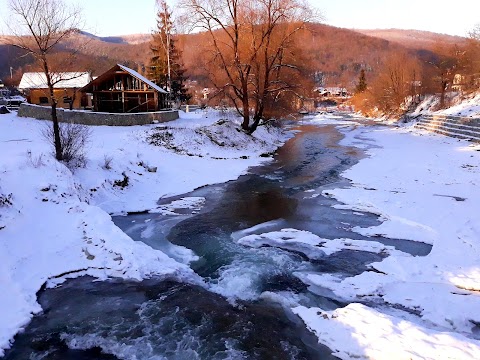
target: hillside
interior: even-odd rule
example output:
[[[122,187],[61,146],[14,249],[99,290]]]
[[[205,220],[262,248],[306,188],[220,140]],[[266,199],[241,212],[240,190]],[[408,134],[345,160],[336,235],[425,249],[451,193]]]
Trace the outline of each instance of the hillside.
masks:
[[[381,29],[363,30],[359,29],[354,31],[365,35],[378,38],[397,43],[403,46],[414,49],[419,49],[434,50],[438,44],[447,45],[460,45],[466,42],[466,38],[462,37],[417,30],[389,29]]]
[[[139,70],[148,61],[149,51],[148,34],[128,35],[120,37],[98,37],[88,33],[82,32],[74,37],[65,44],[65,48],[69,49],[74,48],[81,48],[80,52],[77,56],[75,63],[70,65],[65,71],[73,71],[77,70],[90,71],[95,75],[100,74],[110,68],[117,63],[121,63]],[[22,51],[6,44],[12,39],[8,36],[4,36],[0,38],[0,79],[4,79],[8,80],[10,76],[10,67],[13,67],[13,84],[18,83],[23,72],[34,71],[38,71],[33,64],[33,59],[29,57],[24,57]]]
[[[145,43],[149,42],[151,38],[151,34],[133,34],[116,36],[112,36],[100,37],[90,33],[82,31],[80,34],[88,38],[91,38],[101,42],[117,44],[128,44],[133,45]]]
[[[370,80],[374,76],[375,70],[379,68],[389,56],[402,52],[410,53],[415,51],[399,44],[375,37],[369,36],[347,29],[321,24],[309,24],[309,32],[299,35],[298,42],[302,51],[307,55],[309,65],[315,75],[316,81],[326,86],[340,86],[350,88],[354,87],[358,78],[361,69],[365,69]],[[202,57],[202,45],[208,38],[207,34],[201,33],[182,36],[180,43],[183,49],[183,59],[190,76],[194,79],[201,79],[207,76],[202,64],[208,60]]]
[[[368,82],[376,76],[375,70],[382,66],[386,59],[398,53],[407,53],[429,57],[433,56],[434,45],[437,41],[452,43],[465,40],[463,38],[421,31],[399,30],[366,30],[356,31],[320,24],[310,24],[310,33],[302,35],[299,41],[302,51],[308,54],[309,64],[316,78],[317,83],[327,86],[341,86],[349,88],[354,87],[361,69],[366,69]],[[148,62],[150,55],[149,44],[150,34],[139,34],[109,37],[99,37],[82,31],[65,46],[68,48],[84,47],[72,69],[65,70],[85,70],[92,71],[94,75],[98,75],[116,63],[121,63],[141,71]],[[209,60],[201,57],[204,52],[203,44],[209,39],[205,33],[180,35],[176,45],[183,50],[183,59],[190,79],[196,80],[202,85],[207,86],[207,73],[202,63]],[[21,57],[21,52],[0,44],[0,78],[9,78],[11,66],[14,72],[13,83],[20,80],[21,74],[26,71],[36,71],[31,65],[31,59]]]

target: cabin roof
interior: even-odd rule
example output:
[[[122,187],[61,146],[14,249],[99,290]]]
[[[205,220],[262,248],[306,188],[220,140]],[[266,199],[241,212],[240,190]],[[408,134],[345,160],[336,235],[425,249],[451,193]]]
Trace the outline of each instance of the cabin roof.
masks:
[[[120,69],[148,85],[149,87],[161,93],[167,94],[168,92],[152,82],[136,71],[129,68],[121,64],[117,64],[109,70],[104,73],[93,80],[82,88],[81,90],[85,92],[89,90],[93,85],[98,84],[105,80],[110,74],[116,70]]]
[[[88,84],[91,80],[91,75],[87,72],[64,72],[60,73],[52,73],[52,79],[55,83],[53,88],[81,88]],[[18,87],[20,90],[33,89],[44,89],[48,87],[47,82],[46,75],[42,72],[28,72],[23,74],[22,78]]]

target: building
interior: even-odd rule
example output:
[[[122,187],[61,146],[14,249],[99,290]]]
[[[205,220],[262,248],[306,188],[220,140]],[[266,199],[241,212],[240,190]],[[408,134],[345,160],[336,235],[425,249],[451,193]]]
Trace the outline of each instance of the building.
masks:
[[[87,72],[65,72],[61,73],[52,73],[52,80],[54,83],[54,95],[57,100],[57,106],[63,108],[73,108],[78,109],[85,105],[82,101],[82,96],[80,89],[86,85],[92,80],[91,75]],[[23,74],[18,89],[25,94],[29,103],[39,105],[50,105],[48,88],[45,74],[40,72],[28,72]]]
[[[149,112],[157,111],[166,107],[167,96],[168,92],[158,86],[135,71],[123,65],[117,64],[106,72],[99,76],[81,89],[81,90],[87,97],[92,96],[93,110],[99,112],[124,113]]]
[[[346,97],[350,95],[347,90],[346,88],[338,87],[319,87],[314,90],[320,95],[320,96],[328,98],[329,97]]]

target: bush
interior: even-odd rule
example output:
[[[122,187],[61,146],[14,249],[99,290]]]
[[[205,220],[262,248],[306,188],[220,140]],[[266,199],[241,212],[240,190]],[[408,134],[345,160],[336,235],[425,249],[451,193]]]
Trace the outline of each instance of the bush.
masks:
[[[70,123],[59,123],[60,131],[60,141],[62,148],[62,159],[69,168],[85,167],[86,161],[85,149],[91,137],[92,131],[88,126],[80,124]],[[51,144],[54,154],[55,150],[54,132],[52,124],[49,124],[42,129],[42,136]]]
[[[11,206],[13,205],[12,200],[12,195],[11,193],[7,195],[1,194],[0,195],[0,207],[6,207]]]
[[[110,170],[112,168],[111,164],[113,160],[113,157],[111,156],[104,155],[104,162],[102,166],[102,168],[106,170]]]
[[[32,155],[32,154],[31,150],[28,150],[27,153],[27,157],[30,164],[35,168],[37,168],[41,167],[45,165],[43,159],[43,153],[37,156]]]
[[[129,184],[129,178],[124,171],[122,174],[123,175],[123,179],[121,180],[115,180],[113,184],[113,186],[120,187],[123,189],[123,188],[128,186]]]

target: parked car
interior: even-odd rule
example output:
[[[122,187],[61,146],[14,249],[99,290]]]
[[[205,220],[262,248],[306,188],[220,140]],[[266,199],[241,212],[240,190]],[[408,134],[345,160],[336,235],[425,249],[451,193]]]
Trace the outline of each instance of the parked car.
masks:
[[[11,94],[10,90],[6,89],[0,89],[0,105],[6,106],[9,109],[18,109],[21,103],[26,102],[26,100],[23,96],[17,95],[11,95]]]

